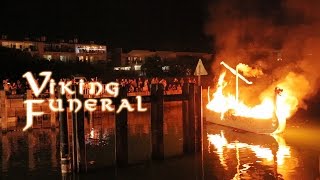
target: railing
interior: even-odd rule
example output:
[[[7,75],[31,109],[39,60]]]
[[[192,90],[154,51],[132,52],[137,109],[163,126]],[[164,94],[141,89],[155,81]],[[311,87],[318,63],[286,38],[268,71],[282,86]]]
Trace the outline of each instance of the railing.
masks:
[[[23,93],[19,94],[7,94],[6,97],[8,99],[27,99],[27,93]],[[48,93],[41,93],[38,98],[42,99],[49,98],[50,96],[50,94]],[[32,97],[35,98],[34,94],[32,94]]]
[[[25,99],[26,98],[26,94],[25,93],[23,94],[15,94],[7,95],[7,99]]]
[[[83,92],[84,98],[97,98],[108,97],[112,97],[112,95],[108,94],[104,87],[101,93],[97,95],[91,95],[89,92],[90,88],[84,88],[84,94]],[[151,92],[149,90],[147,91],[143,91],[127,92],[127,95],[128,97],[133,96],[150,96]],[[15,94],[10,94],[10,92],[8,92],[6,93],[7,99],[26,99],[26,91],[25,93]],[[175,95],[182,94],[182,89],[177,89],[179,90],[164,90],[164,95]],[[50,93],[48,91],[46,91],[42,93],[36,98],[44,99],[50,97]],[[34,94],[32,92],[32,97],[35,98]],[[71,96],[67,95],[67,98],[71,98]],[[107,84],[103,84],[103,87],[107,86],[105,85]]]
[[[106,92],[105,88],[103,88],[102,92],[100,94],[96,95],[90,95],[89,90],[90,90],[89,88],[85,88],[84,91],[84,98],[91,98],[108,97],[112,97],[111,95]],[[152,93],[148,90],[149,91],[139,91],[131,92],[127,92],[127,95],[128,97],[133,96],[150,96],[151,94]],[[163,91],[164,93],[164,95],[173,95],[182,94],[182,89],[178,89],[180,90],[167,90]],[[102,86],[104,87],[107,85],[105,84]]]

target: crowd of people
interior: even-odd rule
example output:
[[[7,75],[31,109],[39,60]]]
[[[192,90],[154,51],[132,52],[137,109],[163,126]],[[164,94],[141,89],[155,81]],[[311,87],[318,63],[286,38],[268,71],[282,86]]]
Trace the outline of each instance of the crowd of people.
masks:
[[[12,94],[12,95],[19,94],[24,94],[28,88],[29,87],[27,83],[23,83],[19,80],[15,81],[10,81],[9,79],[5,79],[4,81],[3,79],[3,88],[7,95]]]
[[[119,83],[122,87],[127,87],[129,93],[136,92],[149,92],[150,90],[151,84],[157,84],[159,83],[163,85],[165,91],[173,91],[178,90],[178,91],[182,90],[182,87],[184,83],[196,83],[196,79],[194,78],[179,78],[181,79],[175,78],[160,78],[154,77],[156,78],[144,78],[116,79],[115,81]],[[10,81],[9,79],[5,79],[4,81],[3,79],[3,88],[7,95],[23,94],[26,93],[26,90],[29,89],[29,85],[27,82],[23,82],[23,84],[20,80],[14,81]],[[59,81],[72,81],[72,79],[62,79]],[[99,81],[95,78],[92,78],[91,81]]]
[[[120,85],[125,86],[128,88],[128,92],[149,92],[150,90],[150,85],[153,84],[159,84],[159,83],[163,85],[165,91],[180,90],[182,90],[182,87],[185,82],[192,83],[196,83],[196,81],[195,79],[187,78],[181,78],[179,81],[178,78],[176,78],[171,79],[159,78],[155,77],[156,78],[146,79],[139,78],[137,79],[120,79],[122,80],[116,79],[116,80]]]

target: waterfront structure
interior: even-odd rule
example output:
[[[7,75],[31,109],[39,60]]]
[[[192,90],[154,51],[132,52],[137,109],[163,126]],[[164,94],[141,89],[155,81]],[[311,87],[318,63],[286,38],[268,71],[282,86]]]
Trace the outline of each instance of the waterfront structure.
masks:
[[[107,61],[107,45],[95,44],[94,42],[86,43],[78,43],[78,40],[76,39],[65,42],[63,39],[58,42],[47,42],[45,37],[41,37],[41,38],[34,41],[27,39],[21,41],[13,40],[9,40],[5,37],[0,38],[0,46],[17,49],[28,52],[33,56],[34,56],[46,59],[50,61],[52,60],[69,61],[77,60],[82,61],[92,62],[101,61]]]
[[[118,70],[127,71],[132,70],[137,71],[141,71],[141,67],[145,62],[145,60],[149,57],[158,57],[162,60],[170,61],[171,60],[182,59],[185,57],[190,57],[196,59],[210,60],[213,58],[213,54],[207,53],[197,52],[193,52],[171,51],[162,51],[140,50],[132,50],[126,53],[119,51],[117,52],[122,54],[120,55],[119,55],[117,59],[113,59],[114,62],[117,62],[115,68],[114,66],[114,70]]]
[[[141,67],[145,62],[146,58],[151,57],[158,57],[162,60],[168,61],[187,58],[193,58],[197,60],[199,59],[206,60],[212,60],[213,55],[209,53],[195,52],[171,51],[163,51],[141,50],[132,50],[128,52],[124,52],[121,48],[107,49],[106,45],[97,44],[93,42],[85,43],[79,43],[77,39],[67,41],[61,40],[58,42],[50,42],[46,40],[46,37],[42,37],[38,39],[34,40],[30,40],[29,38],[25,38],[25,40],[9,40],[6,36],[2,36],[0,40],[0,46],[10,48],[17,49],[22,51],[29,52],[33,56],[49,60],[49,61],[53,60],[68,61],[73,61],[78,60],[84,62],[113,61],[114,70],[128,71],[131,70],[137,71],[141,71]],[[168,69],[170,67],[163,67]]]
[[[161,58],[162,60],[167,59],[167,60],[171,59],[175,59],[181,57],[188,57],[186,56],[200,58],[209,60],[210,59],[212,58],[212,54],[207,53],[195,52],[183,52],[179,51],[175,52],[176,51],[159,51],[141,50],[132,50],[126,54],[127,61],[127,65],[136,64],[143,64],[146,58],[149,57],[156,56]]]

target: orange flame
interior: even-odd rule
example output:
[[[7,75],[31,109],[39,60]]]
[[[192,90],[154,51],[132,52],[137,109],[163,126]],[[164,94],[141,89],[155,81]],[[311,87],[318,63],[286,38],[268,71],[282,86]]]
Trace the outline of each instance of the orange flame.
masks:
[[[226,112],[232,112],[233,116],[252,118],[259,120],[266,120],[271,118],[276,117],[278,121],[278,125],[277,130],[273,133],[282,133],[285,129],[286,123],[286,119],[291,116],[296,109],[297,103],[297,99],[292,94],[288,94],[292,91],[287,90],[288,86],[287,87],[285,81],[277,83],[273,88],[280,87],[276,89],[281,91],[275,93],[275,92],[270,90],[265,92],[261,94],[261,103],[255,106],[251,107],[247,106],[243,101],[237,99],[234,94],[230,94],[225,95],[223,91],[227,84],[224,79],[227,72],[224,72],[220,74],[216,90],[213,94],[213,98],[207,105],[207,109],[208,109],[217,113],[220,113],[220,119],[223,120]],[[283,88],[283,92],[281,89],[279,88]]]

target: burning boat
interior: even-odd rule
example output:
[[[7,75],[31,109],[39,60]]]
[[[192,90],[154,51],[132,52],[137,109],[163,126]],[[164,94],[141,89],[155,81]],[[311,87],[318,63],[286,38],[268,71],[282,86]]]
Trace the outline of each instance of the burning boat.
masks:
[[[274,92],[268,96],[264,97],[261,103],[255,106],[250,107],[243,102],[239,100],[239,96],[238,79],[242,80],[248,84],[252,84],[252,82],[248,80],[238,72],[238,68],[234,69],[229,66],[225,63],[221,61],[221,65],[223,65],[229,70],[236,76],[236,88],[235,95],[230,94],[226,95],[223,90],[227,85],[224,79],[227,72],[223,72],[219,77],[216,89],[211,100],[210,93],[208,96],[208,101],[206,113],[206,117],[207,121],[218,124],[230,127],[260,134],[276,134],[281,133],[284,131],[286,124],[286,120],[289,116],[290,112],[290,104],[288,104],[285,94],[281,88],[277,87],[274,88]]]

